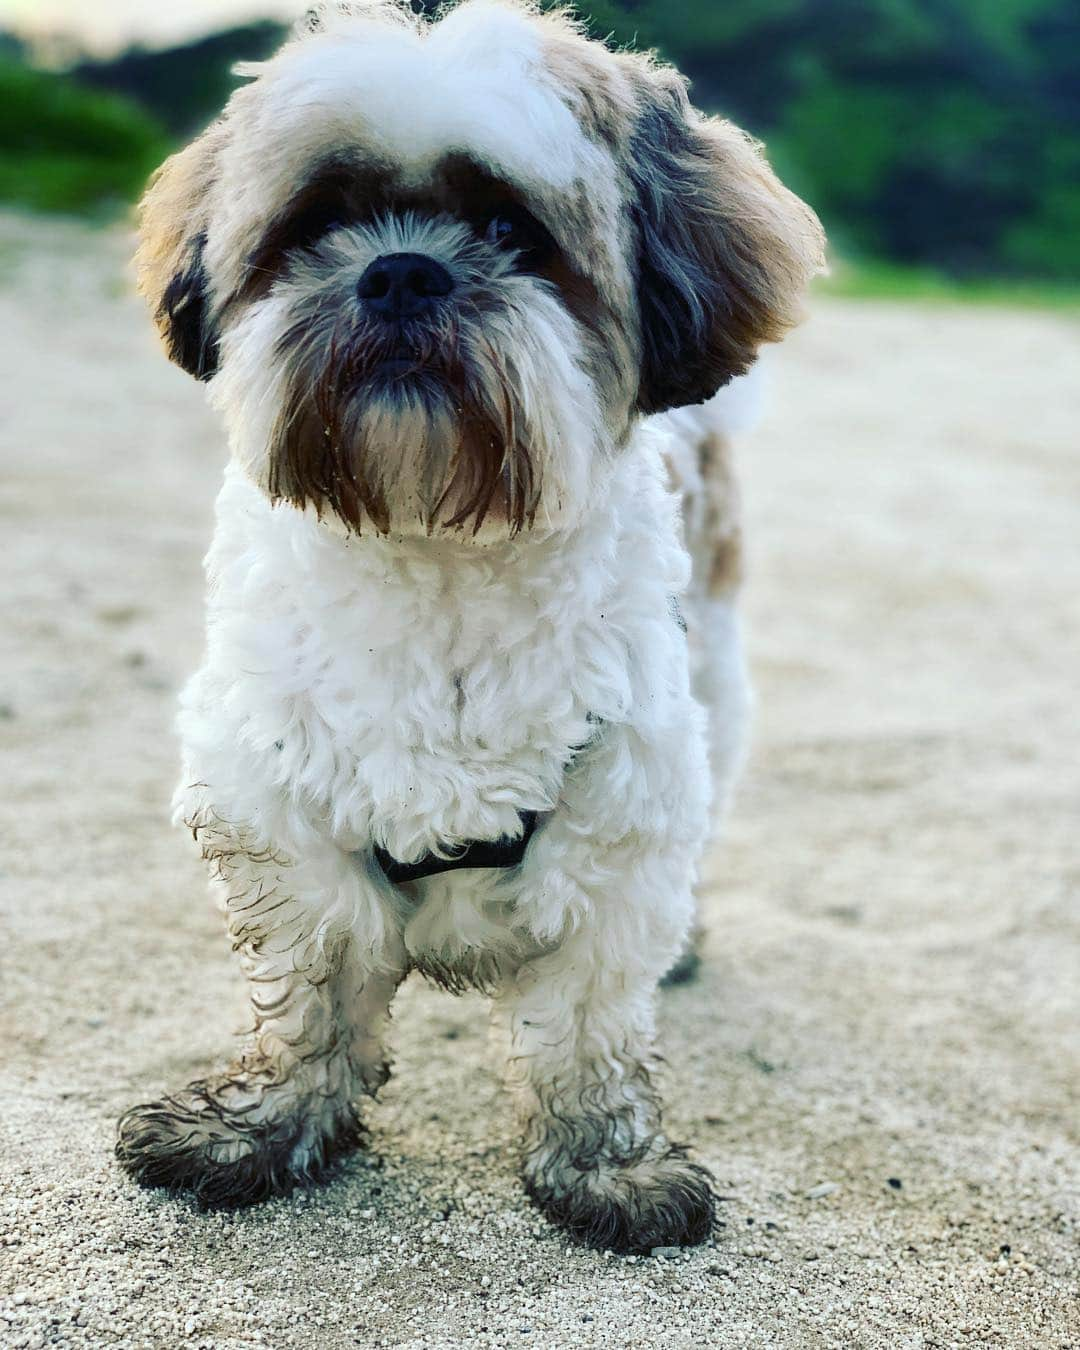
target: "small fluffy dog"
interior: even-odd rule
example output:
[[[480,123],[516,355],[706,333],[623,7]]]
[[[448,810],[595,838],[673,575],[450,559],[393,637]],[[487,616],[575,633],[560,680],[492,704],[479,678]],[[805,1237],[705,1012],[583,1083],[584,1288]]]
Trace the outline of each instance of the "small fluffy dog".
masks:
[[[672,69],[589,40],[570,20],[512,0],[467,0],[430,22],[395,0],[365,0],[313,13],[274,59],[250,68],[219,121],[161,168],[142,205],[139,274],[171,358],[209,386],[233,447],[210,552],[207,657],[182,696],[183,777],[176,806],[208,860],[250,988],[255,1028],[235,1065],[122,1118],[117,1154],[141,1183],[191,1189],[204,1205],[244,1205],[315,1179],[361,1136],[355,1102],[388,1078],[384,1034],[395,989],[413,968],[449,989],[490,991],[524,1127],[524,1181],[537,1206],[578,1240],[624,1252],[703,1241],[711,1229],[710,1178],[664,1135],[652,1073],[656,983],[684,948],[693,915],[694,871],[737,760],[747,697],[732,596],[739,561],[723,426],[743,396],[657,420],[649,415],[708,401],[797,320],[802,290],[822,261],[822,232],[812,212],[779,184],[753,141],[726,121],[701,117]]]

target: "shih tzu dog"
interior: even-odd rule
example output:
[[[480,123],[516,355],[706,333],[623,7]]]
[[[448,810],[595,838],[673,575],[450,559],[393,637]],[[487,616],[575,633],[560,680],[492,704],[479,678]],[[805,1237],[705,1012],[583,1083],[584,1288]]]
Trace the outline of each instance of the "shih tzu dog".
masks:
[[[663,1133],[652,1072],[655,988],[688,939],[697,864],[735,768],[747,698],[733,602],[739,551],[725,436],[745,381],[706,404],[798,319],[803,288],[822,262],[822,235],[814,214],[777,181],[755,143],[729,123],[697,114],[677,73],[651,59],[591,42],[572,21],[519,0],[467,0],[428,21],[401,0],[363,0],[314,12],[274,58],[251,68],[218,122],[161,168],[142,205],[139,276],[171,358],[208,385],[232,441],[210,554],[206,661],[182,695],[183,776],[176,807],[207,859],[250,990],[254,1029],[232,1067],[123,1116],[117,1154],[141,1183],[190,1189],[205,1206],[245,1205],[315,1179],[362,1135],[355,1102],[388,1078],[384,1034],[395,989],[414,968],[448,989],[489,991],[522,1121],[524,1182],[538,1207],[577,1240],[623,1252],[703,1241],[713,1221],[710,1177]]]

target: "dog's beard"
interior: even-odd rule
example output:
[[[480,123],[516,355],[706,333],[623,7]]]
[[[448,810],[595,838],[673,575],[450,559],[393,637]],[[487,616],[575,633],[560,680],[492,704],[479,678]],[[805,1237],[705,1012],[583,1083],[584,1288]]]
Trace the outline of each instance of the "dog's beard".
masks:
[[[335,307],[315,297],[279,339],[277,357],[284,369],[285,396],[271,438],[268,485],[271,497],[330,511],[358,532],[367,523],[381,533],[418,519],[427,532],[439,528],[478,532],[486,519],[499,520],[512,533],[533,524],[540,493],[539,471],[528,446],[515,371],[488,335],[482,296],[470,299],[468,318],[458,305],[446,313],[392,326],[369,319],[351,299]]]

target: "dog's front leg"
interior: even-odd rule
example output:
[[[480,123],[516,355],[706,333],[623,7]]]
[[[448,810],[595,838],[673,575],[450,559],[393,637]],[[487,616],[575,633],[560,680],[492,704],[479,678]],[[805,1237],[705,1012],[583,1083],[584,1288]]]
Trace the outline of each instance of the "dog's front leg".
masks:
[[[326,840],[308,840],[290,856],[259,844],[248,831],[222,824],[204,807],[195,829],[220,886],[229,928],[249,982],[254,1028],[242,1055],[224,1072],[193,1083],[172,1096],[131,1109],[120,1121],[117,1156],[141,1183],[190,1190],[204,1206],[238,1206],[290,1191],[296,1184],[317,1180],[335,1158],[357,1142],[361,1131],[354,1103],[359,1094],[373,1094],[389,1074],[381,1041],[391,999],[405,969],[403,949],[374,882],[354,859]]]
[[[713,1219],[713,1192],[709,1176],[662,1133],[660,1103],[652,1080],[655,988],[673,950],[669,924],[654,932],[647,907],[635,908],[624,896],[594,910],[559,949],[522,967],[514,987],[503,995],[497,1016],[509,1050],[509,1081],[525,1123],[524,1175],[529,1193],[547,1216],[579,1242],[620,1252],[647,1252],[657,1246],[698,1244],[710,1236]],[[644,869],[633,869],[638,885]]]

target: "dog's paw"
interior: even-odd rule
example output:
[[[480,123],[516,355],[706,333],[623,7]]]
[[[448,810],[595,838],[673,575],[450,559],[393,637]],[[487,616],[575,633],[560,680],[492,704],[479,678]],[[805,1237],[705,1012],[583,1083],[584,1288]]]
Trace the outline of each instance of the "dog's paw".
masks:
[[[222,1102],[215,1085],[195,1083],[176,1096],[131,1108],[119,1121],[115,1155],[125,1169],[140,1185],[190,1192],[202,1208],[237,1208],[290,1193],[297,1187],[322,1180],[334,1162],[361,1141],[363,1128],[349,1105],[327,1119],[325,1102],[313,1113],[296,1112],[284,1118],[260,1119],[255,1111],[229,1110]]]
[[[715,1200],[711,1178],[705,1169],[687,1160],[682,1149],[673,1145],[658,1157],[616,1168],[579,1173],[575,1181],[555,1187],[537,1177],[525,1179],[530,1195],[552,1223],[566,1231],[571,1238],[587,1246],[625,1254],[649,1254],[654,1247],[696,1246],[707,1240],[714,1228]]]

